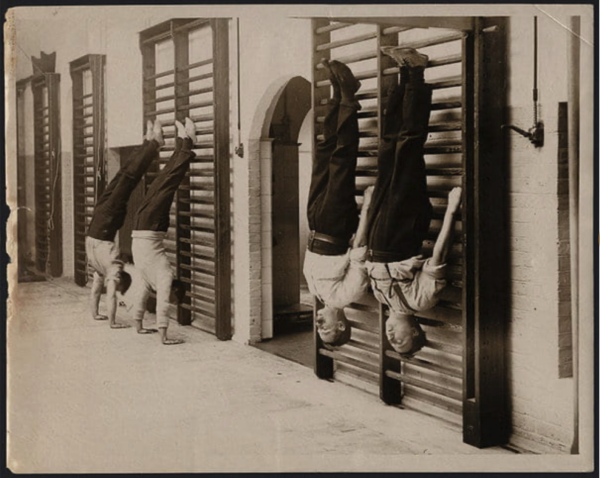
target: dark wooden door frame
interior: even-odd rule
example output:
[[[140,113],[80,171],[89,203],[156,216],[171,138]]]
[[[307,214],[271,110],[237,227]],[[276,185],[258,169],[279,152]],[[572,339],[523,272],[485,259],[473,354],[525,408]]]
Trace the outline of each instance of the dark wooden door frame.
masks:
[[[470,81],[468,97],[473,100],[473,115],[467,127],[472,130],[473,137],[465,179],[470,186],[466,188],[467,229],[463,232],[467,248],[466,289],[468,309],[466,316],[463,397],[463,441],[480,448],[507,443],[510,431],[506,375],[506,325],[508,317],[507,304],[510,270],[508,250],[508,167],[506,147],[501,128],[506,121],[508,19],[504,17],[475,18],[474,29],[466,40],[472,53],[473,75]]]

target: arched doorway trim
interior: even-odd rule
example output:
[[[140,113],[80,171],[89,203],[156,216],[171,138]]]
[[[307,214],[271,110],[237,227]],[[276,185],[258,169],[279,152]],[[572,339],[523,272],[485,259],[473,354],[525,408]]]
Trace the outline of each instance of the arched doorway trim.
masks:
[[[303,121],[310,109],[311,103],[311,83],[303,77],[289,75],[275,80],[267,89],[260,100],[251,125],[248,140],[248,152],[249,222],[250,292],[249,341],[252,343],[272,337],[273,305],[272,222],[272,182],[273,140],[271,132],[276,110],[281,109],[282,101],[291,101],[291,119],[288,135],[291,142],[297,142],[300,129]]]

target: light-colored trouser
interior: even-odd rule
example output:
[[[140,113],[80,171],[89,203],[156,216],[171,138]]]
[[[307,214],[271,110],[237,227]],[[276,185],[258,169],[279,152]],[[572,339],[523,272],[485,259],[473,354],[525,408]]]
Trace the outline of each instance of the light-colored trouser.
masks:
[[[113,241],[104,241],[88,236],[85,243],[88,269],[94,273],[95,281],[97,276],[103,280],[114,280],[118,282],[119,278],[118,274],[122,269],[123,263],[118,259],[119,253],[119,249]]]
[[[167,328],[169,323],[169,300],[173,275],[172,270],[164,249],[157,251],[155,242],[144,238],[132,237],[132,252],[134,263],[140,274],[141,280],[144,280],[149,287],[138,287],[138,296],[134,304],[132,312],[136,320],[142,320],[146,307],[146,303],[149,293],[149,289],[156,290],[156,313],[157,327],[162,328]]]

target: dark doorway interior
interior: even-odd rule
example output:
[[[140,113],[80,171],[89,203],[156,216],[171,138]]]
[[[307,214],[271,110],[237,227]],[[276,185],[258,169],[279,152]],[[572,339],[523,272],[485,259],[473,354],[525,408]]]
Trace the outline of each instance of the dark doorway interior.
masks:
[[[303,254],[302,239],[307,233],[302,216],[306,214],[306,206],[301,189],[305,186],[301,176],[306,174],[306,161],[310,166],[310,157],[300,152],[299,134],[303,123],[310,109],[311,99],[310,82],[300,77],[291,79],[277,100],[268,133],[272,139],[272,218],[273,338],[256,345],[261,349],[307,366],[312,366],[312,310],[310,298],[302,272]],[[303,140],[311,142],[310,137]]]

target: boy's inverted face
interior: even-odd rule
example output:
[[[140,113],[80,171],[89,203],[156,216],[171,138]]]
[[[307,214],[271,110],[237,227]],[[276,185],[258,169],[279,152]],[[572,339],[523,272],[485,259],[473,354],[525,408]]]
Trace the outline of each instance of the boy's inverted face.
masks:
[[[388,340],[395,351],[402,354],[407,353],[413,348],[413,341],[418,332],[406,317],[392,315],[387,320],[385,326]]]
[[[325,307],[317,312],[316,326],[318,334],[323,342],[327,343],[335,341],[339,333],[344,330],[345,324],[340,320],[336,309]]]

